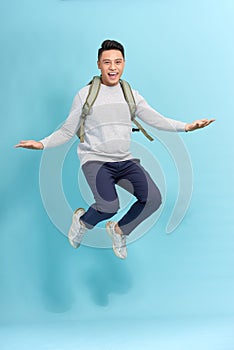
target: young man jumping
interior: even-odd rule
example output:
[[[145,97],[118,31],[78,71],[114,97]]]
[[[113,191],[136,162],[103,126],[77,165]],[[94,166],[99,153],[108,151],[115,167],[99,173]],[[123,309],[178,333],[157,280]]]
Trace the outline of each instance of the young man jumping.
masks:
[[[158,188],[147,171],[143,168],[138,159],[133,158],[130,152],[130,143],[132,127],[131,114],[120,83],[125,64],[124,48],[121,44],[113,40],[105,40],[98,51],[98,67],[101,72],[101,85],[95,101],[85,121],[84,126],[83,142],[78,144],[78,154],[85,177],[92,191],[95,202],[86,210],[82,208],[77,209],[74,213],[71,226],[68,235],[69,242],[74,248],[78,248],[87,229],[91,229],[101,221],[110,219],[119,210],[119,202],[115,186],[118,185],[134,195],[137,199],[127,212],[118,222],[108,221],[105,228],[112,239],[114,253],[121,259],[127,258],[126,237],[141,223],[161,206],[161,195]],[[21,141],[14,147],[21,147],[31,149],[42,149],[61,145],[76,135],[80,127],[82,110],[89,92],[89,86],[85,86],[76,95],[69,115],[60,129],[40,141],[31,140]],[[153,127],[162,130],[174,132],[192,131],[207,126],[215,120],[201,119],[190,123],[186,123],[172,119],[166,118],[150,107],[143,97],[137,91],[132,90],[136,106],[136,115],[139,119]]]

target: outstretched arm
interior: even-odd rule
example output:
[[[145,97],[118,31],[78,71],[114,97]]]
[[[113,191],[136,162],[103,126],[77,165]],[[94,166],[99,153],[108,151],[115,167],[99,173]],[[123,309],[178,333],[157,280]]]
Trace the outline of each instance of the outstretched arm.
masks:
[[[21,140],[16,146],[15,144],[15,148],[24,148],[38,150],[42,150],[44,147],[42,143],[34,140]]]
[[[186,133],[188,131],[193,131],[197,129],[203,128],[207,126],[216,120],[214,119],[199,119],[201,120],[196,120],[191,123],[186,124],[185,129]]]
[[[31,140],[21,140],[14,148],[24,148],[28,149],[41,150],[45,148],[54,147],[58,146],[65,143],[69,140],[76,134],[79,124],[80,117],[82,106],[82,101],[79,92],[75,97],[68,117],[62,126],[57,130],[50,135],[39,141]]]
[[[187,123],[177,120],[165,117],[158,112],[150,106],[142,96],[136,91],[134,91],[134,96],[136,101],[137,107],[136,115],[144,122],[155,128],[159,130],[170,131],[180,131],[178,132],[187,131],[192,131],[197,129],[204,128],[216,120],[214,119],[204,119],[196,120],[191,123]]]

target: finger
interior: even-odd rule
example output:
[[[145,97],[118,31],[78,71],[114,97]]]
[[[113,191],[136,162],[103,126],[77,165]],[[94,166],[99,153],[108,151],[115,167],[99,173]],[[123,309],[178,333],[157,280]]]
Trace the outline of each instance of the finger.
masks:
[[[18,144],[13,147],[17,148],[28,148],[28,146],[26,145]]]
[[[214,119],[210,120],[207,119],[207,120],[203,122],[203,125],[201,125],[201,128],[205,127],[211,124],[211,123],[215,121]]]
[[[20,147],[24,147],[25,146],[25,142],[24,144],[22,141],[14,146],[17,148]]]
[[[15,148],[33,148],[33,145],[29,142],[26,141],[22,143],[20,142],[19,144],[15,145]]]
[[[205,126],[207,126],[213,122],[215,121],[213,120],[207,120],[207,123],[206,121]]]
[[[201,121],[205,123],[207,123],[207,125],[215,121],[215,119],[202,119]]]

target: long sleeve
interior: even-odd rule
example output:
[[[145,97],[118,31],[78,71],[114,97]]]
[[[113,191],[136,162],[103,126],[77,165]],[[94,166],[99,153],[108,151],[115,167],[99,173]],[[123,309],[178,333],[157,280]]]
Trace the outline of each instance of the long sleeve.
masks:
[[[65,143],[66,142],[72,138],[77,133],[79,126],[80,122],[80,118],[82,107],[82,102],[79,93],[75,96],[69,115],[61,127],[50,135],[46,137],[39,141],[43,144],[44,148],[49,148],[58,146]]]
[[[135,92],[135,98],[137,107],[136,114],[137,117],[147,124],[160,130],[169,131],[185,131],[185,127],[186,123],[181,121],[179,121],[165,117],[151,107],[140,94],[136,91]]]

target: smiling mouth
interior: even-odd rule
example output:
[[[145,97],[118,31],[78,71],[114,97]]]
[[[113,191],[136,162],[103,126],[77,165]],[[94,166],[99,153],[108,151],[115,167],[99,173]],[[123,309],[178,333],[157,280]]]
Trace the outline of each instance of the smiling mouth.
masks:
[[[111,79],[115,79],[118,75],[118,73],[116,72],[110,72],[112,73],[108,73],[108,75]]]

